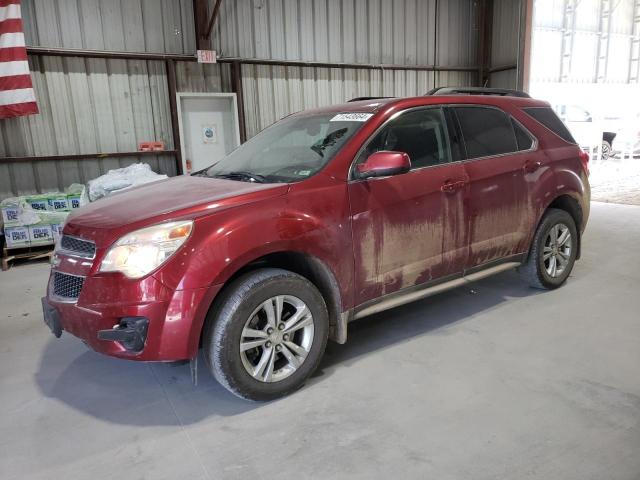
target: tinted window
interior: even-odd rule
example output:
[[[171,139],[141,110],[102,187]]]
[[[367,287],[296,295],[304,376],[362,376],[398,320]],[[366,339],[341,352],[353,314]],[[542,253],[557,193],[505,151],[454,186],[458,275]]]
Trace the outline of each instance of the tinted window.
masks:
[[[407,153],[411,159],[412,169],[441,164],[449,162],[451,157],[447,134],[445,119],[442,110],[438,108],[409,111],[392,120],[375,135],[358,159],[358,163],[365,161],[368,156],[377,151],[397,151]]]
[[[516,139],[509,117],[503,112],[494,108],[474,107],[455,107],[467,151],[467,158],[471,159],[514,152],[518,150]]]
[[[512,121],[513,126],[516,137],[518,149],[520,151],[527,150],[531,148],[533,144],[533,140],[529,134],[516,122]]]
[[[572,143],[576,143],[570,132],[550,107],[530,107],[523,110],[530,116],[539,122],[566,141]]]

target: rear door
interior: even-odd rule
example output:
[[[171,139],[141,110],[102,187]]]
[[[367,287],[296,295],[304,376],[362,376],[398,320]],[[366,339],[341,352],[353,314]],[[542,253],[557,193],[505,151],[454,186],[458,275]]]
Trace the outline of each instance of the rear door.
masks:
[[[525,171],[534,170],[540,166],[529,162],[526,152],[534,146],[534,142],[527,132],[505,112],[495,107],[476,105],[452,106],[458,122],[466,154],[464,166],[468,183],[465,213],[468,222],[469,252],[466,262],[465,270],[521,253],[530,228],[530,210],[528,190],[525,180]]]
[[[355,265],[355,303],[359,305],[386,294],[462,272],[465,264],[467,248],[463,207],[464,189],[464,169],[461,162],[453,162],[457,157],[456,150],[451,148],[444,109],[431,107],[404,111],[393,118],[373,135],[356,159],[355,163],[364,162],[369,155],[381,149],[408,153],[412,163],[412,170],[406,174],[362,180],[352,179],[349,185]]]

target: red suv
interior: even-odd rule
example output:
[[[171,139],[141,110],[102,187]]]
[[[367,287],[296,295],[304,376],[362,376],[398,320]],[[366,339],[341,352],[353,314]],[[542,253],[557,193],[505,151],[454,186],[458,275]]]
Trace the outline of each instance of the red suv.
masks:
[[[145,361],[195,360],[200,347],[216,379],[239,397],[263,401],[287,394],[299,388],[320,362],[328,338],[345,343],[348,322],[515,267],[533,287],[552,289],[564,284],[580,254],[581,238],[589,213],[588,160],[548,104],[517,92],[450,88],[415,98],[370,98],[291,115],[269,127],[208,169],[141,187],[92,203],[69,217],[54,257],[47,295],[43,300],[45,320],[57,337],[64,330],[84,340],[94,350],[117,357]]]

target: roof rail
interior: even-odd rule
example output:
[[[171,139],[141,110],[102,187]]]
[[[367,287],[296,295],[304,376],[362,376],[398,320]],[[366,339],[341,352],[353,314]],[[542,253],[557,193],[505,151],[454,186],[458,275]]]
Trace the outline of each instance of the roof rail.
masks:
[[[364,96],[362,97],[356,97],[349,100],[348,101],[348,102],[352,102],[368,100],[383,99],[394,98],[396,97],[382,96]]]
[[[526,98],[531,98],[526,92],[517,90],[496,88],[474,87],[439,87],[429,91],[424,95],[485,95],[506,96],[510,96]]]

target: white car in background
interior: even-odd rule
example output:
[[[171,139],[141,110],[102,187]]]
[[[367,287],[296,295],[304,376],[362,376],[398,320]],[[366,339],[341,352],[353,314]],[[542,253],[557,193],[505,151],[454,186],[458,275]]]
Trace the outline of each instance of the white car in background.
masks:
[[[612,125],[610,128],[618,132],[612,156],[617,158],[632,157],[636,158],[640,156],[640,113],[636,113],[618,118],[612,120]]]
[[[554,104],[553,109],[569,129],[574,138],[580,147],[593,153],[597,152],[602,160],[606,160],[613,154],[613,142],[617,135],[617,131],[611,131],[610,124],[610,118],[598,117],[582,106],[576,105]]]

